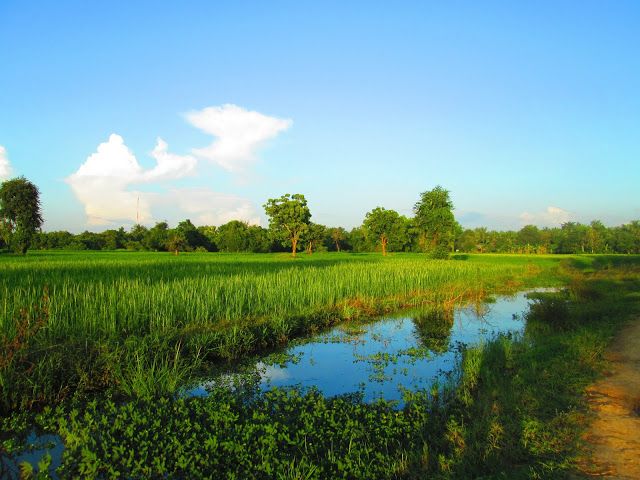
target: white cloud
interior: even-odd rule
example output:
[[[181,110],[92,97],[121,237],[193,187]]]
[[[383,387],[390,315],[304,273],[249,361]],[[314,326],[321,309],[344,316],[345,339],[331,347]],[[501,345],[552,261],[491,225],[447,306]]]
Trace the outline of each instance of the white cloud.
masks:
[[[4,180],[10,177],[12,173],[12,169],[9,161],[5,147],[0,144],[0,180]]]
[[[156,160],[157,164],[154,168],[142,174],[141,179],[148,182],[164,180],[172,180],[195,174],[197,160],[191,156],[179,156],[168,152],[168,143],[158,137],[156,146],[150,155]]]
[[[137,185],[171,181],[195,174],[197,160],[190,155],[183,156],[170,153],[166,142],[159,138],[151,155],[157,162],[153,168],[146,170],[141,167],[135,156],[125,144],[123,138],[116,134],[112,134],[107,141],[99,145],[96,152],[90,155],[77,171],[66,179],[76,196],[84,206],[88,223],[92,225],[106,225],[116,223],[129,222],[151,223],[154,219],[153,213],[154,207],[163,206],[176,207],[182,213],[194,216],[194,223],[217,223],[236,218],[253,222],[257,217],[250,202],[240,197],[217,193],[207,189],[172,189],[158,193],[138,191],[133,188]]]
[[[163,201],[167,201],[173,204],[196,224],[205,225],[219,225],[234,220],[241,220],[253,224],[260,224],[260,219],[252,203],[245,198],[231,194],[215,192],[207,188],[185,188],[171,190],[165,197]]]
[[[292,124],[292,120],[270,117],[255,111],[249,111],[232,104],[226,104],[219,107],[209,107],[199,111],[194,111],[186,114],[187,120],[195,127],[207,133],[216,137],[215,141],[207,147],[192,150],[194,154],[208,160],[233,173],[244,174],[257,159],[257,150],[263,146],[267,141],[275,137],[281,132],[287,130]]]
[[[560,208],[554,206],[550,206],[543,212],[535,213],[523,212],[520,216],[521,223],[525,225],[529,224],[541,226],[558,226],[566,222],[570,221],[573,215],[569,212]]]

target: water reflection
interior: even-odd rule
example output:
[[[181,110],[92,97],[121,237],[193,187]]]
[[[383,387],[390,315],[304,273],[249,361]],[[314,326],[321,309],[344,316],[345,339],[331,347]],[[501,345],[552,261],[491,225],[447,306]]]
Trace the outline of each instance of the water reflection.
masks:
[[[451,336],[455,315],[455,309],[450,308],[446,309],[433,309],[417,315],[412,318],[418,338],[422,345],[427,349],[436,354],[444,354],[449,348],[451,341]]]

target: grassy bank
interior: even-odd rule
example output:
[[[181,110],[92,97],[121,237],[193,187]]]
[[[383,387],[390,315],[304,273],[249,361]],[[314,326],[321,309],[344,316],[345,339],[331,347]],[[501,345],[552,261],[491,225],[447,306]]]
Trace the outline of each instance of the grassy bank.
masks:
[[[612,336],[623,323],[640,311],[640,260],[634,257],[566,259],[561,271],[568,289],[558,293],[541,295],[527,316],[527,328],[521,338],[499,337],[487,344],[466,350],[460,363],[460,382],[438,395],[421,392],[410,394],[402,411],[385,402],[365,405],[357,395],[327,399],[316,393],[277,390],[263,395],[215,390],[210,397],[175,400],[165,397],[150,399],[140,398],[123,403],[104,398],[90,402],[65,402],[34,417],[17,414],[3,420],[5,430],[14,432],[3,444],[7,449],[16,447],[17,432],[28,430],[34,421],[42,430],[59,434],[67,446],[61,473],[67,477],[188,478],[207,476],[214,478],[428,478],[562,478],[572,472],[579,449],[579,433],[588,420],[584,407],[583,390],[604,368],[603,353]]]
[[[304,256],[295,261],[286,255],[252,255],[190,254],[177,257],[160,253],[38,253],[24,257],[0,257],[3,274],[0,280],[0,338],[10,355],[0,368],[0,409],[6,411],[55,403],[70,396],[108,389],[128,396],[170,393],[196,374],[202,363],[234,360],[251,353],[285,344],[289,339],[322,329],[346,319],[377,315],[404,307],[425,304],[449,304],[490,291],[512,289],[525,284],[549,283],[557,257],[463,257],[458,261],[437,261],[413,254],[391,256],[339,254]]]

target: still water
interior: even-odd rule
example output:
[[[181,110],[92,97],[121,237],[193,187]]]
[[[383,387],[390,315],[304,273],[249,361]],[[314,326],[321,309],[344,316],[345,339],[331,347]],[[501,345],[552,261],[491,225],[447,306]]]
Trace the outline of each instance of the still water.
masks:
[[[497,297],[488,302],[466,307],[457,307],[449,312],[440,310],[410,312],[399,316],[386,317],[375,322],[364,325],[343,324],[317,336],[294,343],[283,353],[261,357],[242,369],[242,374],[226,372],[189,391],[189,395],[206,396],[208,387],[224,383],[236,386],[249,378],[258,383],[258,389],[265,390],[275,387],[315,387],[327,396],[360,391],[367,402],[381,398],[401,401],[403,389],[430,388],[436,382],[443,383],[453,372],[462,346],[478,344],[499,334],[518,334],[524,330],[524,313],[528,310],[531,291],[508,296]]]

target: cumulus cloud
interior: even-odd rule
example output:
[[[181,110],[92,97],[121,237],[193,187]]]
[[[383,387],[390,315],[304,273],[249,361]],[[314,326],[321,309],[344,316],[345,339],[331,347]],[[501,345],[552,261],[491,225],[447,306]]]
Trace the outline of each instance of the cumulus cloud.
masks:
[[[0,180],[4,180],[10,177],[12,173],[12,170],[5,147],[0,144]]]
[[[562,224],[571,220],[572,214],[569,212],[558,207],[550,206],[543,212],[535,213],[523,212],[520,216],[521,223],[525,225],[529,224],[541,226],[557,226]]]
[[[186,114],[186,118],[192,125],[208,134],[216,137],[215,141],[207,147],[192,150],[199,157],[206,159],[232,173],[243,174],[257,159],[257,151],[268,141],[289,128],[292,124],[292,120],[273,117],[268,116],[255,111],[249,111],[233,104],[227,104],[217,107],[209,107],[199,111],[194,111]]]
[[[151,152],[151,156],[156,160],[157,164],[153,169],[146,171],[142,173],[141,180],[148,182],[152,182],[164,180],[172,180],[195,174],[197,160],[191,156],[182,156],[173,154],[168,152],[168,144],[158,137],[155,149]]]
[[[161,192],[148,192],[136,190],[135,186],[171,181],[195,174],[197,164],[197,160],[189,155],[177,155],[169,152],[167,143],[159,138],[150,156],[157,162],[154,167],[146,170],[142,168],[134,154],[126,145],[122,137],[113,133],[107,141],[99,145],[96,152],[90,155],[74,174],[65,179],[76,196],[84,206],[88,223],[92,225],[105,225],[130,221],[132,222],[149,223],[153,221],[153,208],[159,206],[176,206],[184,213],[196,215],[196,223],[215,223],[203,220],[223,220],[229,217],[252,221],[257,218],[250,203],[242,198],[213,192],[207,189],[172,189]]]

